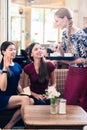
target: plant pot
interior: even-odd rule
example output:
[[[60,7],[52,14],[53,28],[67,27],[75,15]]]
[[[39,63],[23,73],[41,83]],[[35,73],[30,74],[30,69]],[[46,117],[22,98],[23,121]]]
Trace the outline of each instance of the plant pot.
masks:
[[[57,114],[58,112],[58,100],[57,99],[51,98],[50,101],[50,113],[53,114]]]

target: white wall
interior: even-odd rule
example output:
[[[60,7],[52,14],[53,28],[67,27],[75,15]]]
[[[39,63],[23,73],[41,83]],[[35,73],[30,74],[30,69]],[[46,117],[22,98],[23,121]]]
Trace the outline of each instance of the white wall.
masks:
[[[6,22],[7,24],[6,11],[7,13],[6,8],[7,0],[0,0],[0,13],[1,11],[0,16],[0,45],[6,38],[6,34],[7,36],[6,31]]]
[[[76,1],[72,0],[66,0],[66,6],[73,10],[78,10],[78,8],[79,0],[74,0]]]
[[[86,17],[87,17],[87,0],[82,0],[84,1],[80,0],[79,1],[79,15],[78,13],[79,17],[79,20],[78,18],[79,24],[79,26],[83,28],[84,27],[83,24],[83,18]]]
[[[0,46],[2,42],[6,40],[7,40],[7,0],[0,0]],[[0,55],[0,62],[1,60],[1,53]]]
[[[74,0],[76,1],[72,0],[66,0],[66,7],[67,7],[73,11],[73,20],[75,25],[78,26],[79,26],[79,22],[78,19],[79,15],[78,17],[79,7],[79,0]]]
[[[71,8],[69,9],[73,10],[74,14],[74,21],[75,25],[76,25],[81,28],[84,28],[83,23],[83,18],[86,17],[87,17],[87,12],[86,14],[87,10],[87,0],[82,0],[84,1],[80,0],[74,0],[76,1],[72,0],[66,0],[66,7]]]

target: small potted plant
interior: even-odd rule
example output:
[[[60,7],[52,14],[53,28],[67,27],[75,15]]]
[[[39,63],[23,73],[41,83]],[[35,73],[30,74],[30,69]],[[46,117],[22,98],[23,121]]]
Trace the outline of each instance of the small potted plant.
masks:
[[[50,97],[50,110],[51,114],[57,114],[58,110],[58,98],[60,95],[60,94],[56,89],[54,86],[50,86],[46,92],[45,96],[46,95],[49,99]]]

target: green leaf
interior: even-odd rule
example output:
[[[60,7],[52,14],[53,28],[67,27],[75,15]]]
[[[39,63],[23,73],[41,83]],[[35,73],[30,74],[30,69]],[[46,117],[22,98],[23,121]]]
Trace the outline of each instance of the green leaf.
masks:
[[[51,98],[51,104],[55,104],[57,101],[58,97],[55,96],[54,98]]]

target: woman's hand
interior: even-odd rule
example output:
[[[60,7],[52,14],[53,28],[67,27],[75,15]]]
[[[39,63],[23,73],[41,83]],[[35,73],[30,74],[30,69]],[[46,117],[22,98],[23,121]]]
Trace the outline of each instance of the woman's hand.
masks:
[[[32,95],[35,97],[35,98],[39,100],[39,99],[42,100],[46,99],[47,98],[43,95],[39,94]]]
[[[55,53],[56,50],[56,52],[60,52],[61,55],[64,56],[64,52],[62,48],[62,43],[63,45],[62,41],[60,44],[55,45],[53,49]]]
[[[84,58],[79,58],[75,60],[76,65],[77,64],[82,63],[86,63],[86,59]]]
[[[11,63],[11,59],[5,52],[4,56],[3,61],[4,59],[3,64],[3,68],[4,70],[8,70],[8,68]]]
[[[55,45],[53,49],[55,51],[53,52],[58,51],[58,47],[59,48],[58,44],[56,45]]]
[[[54,46],[53,50],[59,52],[60,52],[61,46],[62,45],[58,44]]]

